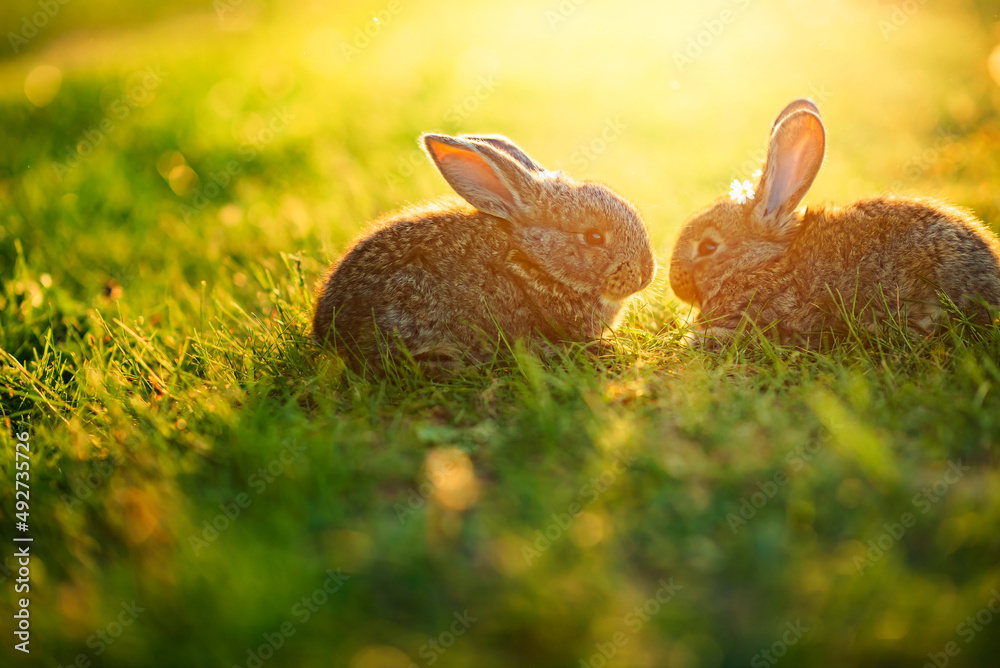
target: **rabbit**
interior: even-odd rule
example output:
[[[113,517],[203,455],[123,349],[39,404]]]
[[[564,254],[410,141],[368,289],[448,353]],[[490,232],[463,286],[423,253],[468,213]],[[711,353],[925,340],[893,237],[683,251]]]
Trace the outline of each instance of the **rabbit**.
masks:
[[[606,326],[613,327],[628,299],[651,284],[656,265],[646,224],[635,207],[608,187],[595,181],[578,181],[543,168],[510,140],[498,135],[458,136],[423,134],[420,143],[439,172],[460,197],[417,206],[375,223],[373,231],[359,238],[330,271],[318,289],[312,336],[335,349],[352,366],[382,371],[385,359],[408,355],[423,368],[453,370],[490,360],[503,343],[583,342],[600,339]]]
[[[735,182],[731,200],[720,200],[690,218],[682,227],[671,256],[669,279],[674,295],[700,311],[688,343],[721,346],[744,324],[753,323],[781,342],[813,348],[849,331],[842,314],[849,313],[871,332],[887,317],[897,318],[911,335],[928,336],[938,330],[945,308],[942,295],[979,325],[992,322],[1000,302],[1000,243],[995,235],[968,212],[932,199],[879,196],[839,206],[828,205],[796,211],[824,161],[826,133],[818,108],[810,99],[793,100],[779,115],[772,128],[768,153],[755,192]]]

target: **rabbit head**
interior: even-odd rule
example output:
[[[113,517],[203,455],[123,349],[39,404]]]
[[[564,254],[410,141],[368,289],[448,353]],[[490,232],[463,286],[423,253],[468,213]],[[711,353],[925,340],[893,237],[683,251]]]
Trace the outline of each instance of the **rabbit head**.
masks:
[[[449,185],[467,202],[478,210],[501,220],[519,262],[531,266],[580,295],[594,297],[607,304],[619,306],[630,296],[648,286],[654,275],[656,266],[646,225],[633,205],[605,185],[591,181],[577,181],[557,172],[547,171],[507,138],[495,135],[453,137],[437,134],[424,134],[422,140],[425,150]]]
[[[670,276],[671,289],[678,298],[706,312],[729,288],[742,289],[739,276],[782,256],[795,236],[801,221],[796,209],[813,182],[824,160],[825,148],[825,129],[815,104],[805,99],[790,103],[779,115],[773,125],[766,161],[754,193],[747,193],[744,204],[732,199],[723,199],[696,214],[683,225],[671,257]]]

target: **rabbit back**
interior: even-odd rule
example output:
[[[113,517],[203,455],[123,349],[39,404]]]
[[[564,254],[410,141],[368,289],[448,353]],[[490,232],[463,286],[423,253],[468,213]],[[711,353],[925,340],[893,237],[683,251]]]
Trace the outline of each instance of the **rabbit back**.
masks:
[[[789,247],[783,268],[796,278],[789,282],[797,305],[785,317],[785,327],[802,332],[843,328],[842,315],[860,316],[868,326],[884,316],[905,317],[909,327],[918,334],[931,334],[942,312],[941,294],[984,325],[993,317],[987,305],[1000,309],[1000,241],[969,213],[934,200],[884,196],[858,201],[843,207],[824,207],[804,213],[799,231]]]
[[[496,327],[489,327],[488,303],[482,298],[491,291],[490,265],[506,249],[495,219],[476,213],[471,207],[453,203],[416,208],[377,224],[375,230],[359,240],[332,269],[320,287],[314,319],[313,335],[360,360],[373,360],[384,354],[393,354],[401,339],[413,357],[454,354],[444,344],[474,352],[496,338]]]

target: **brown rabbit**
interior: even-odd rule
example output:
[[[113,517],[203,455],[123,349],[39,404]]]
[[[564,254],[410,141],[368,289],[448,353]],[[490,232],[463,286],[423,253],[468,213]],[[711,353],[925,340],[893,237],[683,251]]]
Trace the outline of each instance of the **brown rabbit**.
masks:
[[[650,285],[656,267],[646,227],[636,208],[606,186],[546,171],[505,137],[426,134],[421,137],[424,149],[449,185],[466,201],[452,199],[415,207],[376,223],[375,230],[359,239],[333,268],[319,288],[314,321],[314,337],[333,346],[354,365],[380,369],[385,358],[399,356],[402,346],[414,360],[439,369],[489,360],[505,341],[586,341],[601,338],[605,327],[613,325],[628,297]]]
[[[825,206],[796,211],[825,158],[825,130],[817,108],[810,100],[796,100],[782,111],[772,128],[768,154],[755,195],[746,182],[743,193],[735,182],[732,197],[743,201],[720,200],[684,223],[671,258],[670,281],[675,296],[700,310],[694,338],[711,337],[717,341],[729,338],[745,318],[762,328],[775,325],[771,333],[785,343],[819,344],[823,335],[847,331],[842,315],[849,312],[871,330],[880,319],[890,316],[904,320],[911,333],[926,335],[934,332],[943,310],[940,293],[983,325],[992,321],[1000,301],[1000,244],[995,235],[969,213],[934,200],[885,196],[857,201],[843,206]]]

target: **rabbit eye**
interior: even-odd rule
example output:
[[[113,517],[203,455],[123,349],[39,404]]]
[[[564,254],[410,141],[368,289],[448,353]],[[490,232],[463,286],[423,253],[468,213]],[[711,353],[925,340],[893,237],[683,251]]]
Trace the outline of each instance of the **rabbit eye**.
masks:
[[[589,245],[594,246],[602,246],[606,242],[603,234],[600,230],[592,229],[585,232],[584,235],[585,242]]]
[[[716,242],[706,239],[699,244],[697,251],[698,257],[703,257],[711,255],[717,250],[718,246]]]

